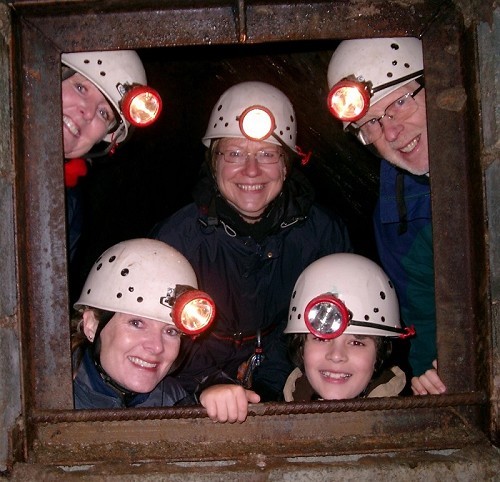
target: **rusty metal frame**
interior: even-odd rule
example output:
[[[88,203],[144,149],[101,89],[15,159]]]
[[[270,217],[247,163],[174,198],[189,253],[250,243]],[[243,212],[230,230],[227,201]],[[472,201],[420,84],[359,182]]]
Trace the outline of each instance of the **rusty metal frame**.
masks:
[[[95,461],[96,452],[101,460],[115,460],[126,452],[131,461],[150,460],[224,459],[255,453],[284,456],[463,446],[484,439],[488,424],[487,358],[492,355],[480,341],[489,335],[486,314],[486,262],[485,255],[482,175],[477,145],[478,127],[469,120],[475,108],[475,80],[464,67],[474,61],[473,36],[450,1],[388,2],[316,1],[291,5],[281,1],[221,0],[156,2],[144,0],[67,1],[43,0],[17,0],[9,3],[13,11],[15,38],[14,52],[21,65],[14,75],[18,88],[15,98],[14,125],[23,126],[15,150],[17,251],[19,270],[21,335],[23,360],[25,429],[23,459],[57,464]],[[51,119],[60,119],[59,55],[65,51],[273,42],[400,35],[423,36],[426,71],[436,264],[436,292],[440,361],[451,395],[376,401],[327,402],[317,405],[266,405],[256,408],[244,425],[213,425],[200,409],[173,409],[77,412],[72,409],[63,183],[61,138]]]

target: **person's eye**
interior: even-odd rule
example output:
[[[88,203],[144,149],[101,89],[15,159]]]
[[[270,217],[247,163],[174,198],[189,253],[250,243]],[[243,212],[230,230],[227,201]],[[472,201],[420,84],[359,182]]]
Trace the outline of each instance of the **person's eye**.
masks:
[[[165,334],[171,337],[178,337],[182,335],[181,331],[174,327],[169,327],[164,330],[164,332]]]
[[[81,83],[78,82],[74,84],[76,90],[77,90],[82,93],[86,92],[86,90],[85,86]]]
[[[142,325],[143,324],[141,320],[137,319],[132,319],[128,320],[129,325],[130,325],[136,328],[140,328]]]
[[[99,115],[106,121],[109,122],[111,118],[111,114],[110,113],[107,109],[103,108],[99,108],[98,111]]]
[[[269,161],[276,159],[278,157],[278,153],[275,151],[260,151],[258,154],[260,157]]]
[[[365,343],[361,342],[363,341],[357,340],[353,340],[349,343],[351,343],[351,345],[356,346],[365,346]]]
[[[237,150],[233,150],[226,153],[228,154],[230,158],[235,158],[237,159],[243,157],[244,154],[243,151]]]
[[[378,124],[378,118],[373,118],[366,122],[365,125],[368,127],[372,127]]]
[[[319,337],[313,336],[313,341],[318,342],[324,343],[322,342],[328,342],[329,340],[330,339],[321,338]]]
[[[399,99],[394,103],[395,107],[396,107],[400,108],[404,106],[408,100],[409,96],[406,96],[405,94],[405,96]]]

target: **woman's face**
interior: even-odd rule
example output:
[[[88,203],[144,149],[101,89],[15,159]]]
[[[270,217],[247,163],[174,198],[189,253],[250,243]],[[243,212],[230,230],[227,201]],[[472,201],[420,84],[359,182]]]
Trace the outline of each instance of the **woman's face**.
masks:
[[[226,153],[226,156],[216,154],[216,178],[219,190],[224,198],[238,211],[245,221],[250,223],[256,222],[270,203],[278,196],[282,189],[286,174],[283,152],[282,147],[266,142],[249,140],[242,138],[222,138],[219,143],[215,152]],[[256,154],[261,150],[264,157],[266,153],[279,157],[276,163],[270,163],[257,162]],[[229,157],[228,153],[240,151],[244,154],[237,162],[231,162],[234,157]]]
[[[147,318],[116,312],[100,333],[101,346],[100,351],[101,366],[115,382],[131,391],[139,393],[150,393],[166,375],[179,354],[180,346],[180,332],[175,326]]]
[[[68,159],[80,157],[89,152],[93,146],[104,138],[110,128],[115,122],[115,116],[112,108],[98,88],[81,74],[77,73],[62,82],[63,137],[64,145],[64,157]]]
[[[336,338],[328,340],[317,338],[313,334],[308,334],[304,346],[304,361],[305,373],[309,382],[318,395],[323,399],[330,400],[348,399],[357,397],[365,389],[372,377],[376,360],[376,343],[373,337],[367,336],[344,334]]]

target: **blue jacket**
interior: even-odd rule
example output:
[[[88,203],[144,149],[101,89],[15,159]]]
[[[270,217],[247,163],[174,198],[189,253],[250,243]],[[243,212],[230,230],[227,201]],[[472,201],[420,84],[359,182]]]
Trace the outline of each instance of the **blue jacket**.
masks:
[[[260,394],[262,401],[281,399],[286,378],[293,368],[287,357],[286,341],[283,332],[287,322],[288,310],[294,284],[301,273],[312,261],[330,253],[352,251],[345,225],[338,217],[313,203],[313,191],[307,180],[297,172],[286,180],[283,191],[262,222],[253,225],[242,222],[240,217],[218,194],[210,175],[205,178],[195,196],[196,202],[185,207],[156,227],[153,236],[173,246],[185,255],[192,265],[197,275],[199,286],[215,299],[217,313],[211,332],[191,341],[187,360],[177,377],[189,393],[206,377],[221,371],[233,379],[237,377],[238,367],[254,353],[257,330],[261,330],[264,350],[264,361],[254,373],[252,388]]]
[[[78,368],[73,384],[74,394],[74,405],[76,409],[116,408],[137,407],[149,407],[172,406],[187,396],[187,394],[175,378],[168,376],[159,383],[152,392],[144,394],[122,395],[104,381],[97,369],[91,357],[89,350],[87,349]]]
[[[406,326],[415,326],[416,336],[412,338],[409,359],[414,376],[419,376],[432,366],[432,361],[437,358],[434,286],[434,275],[430,186],[428,177],[411,175],[396,168],[386,161],[382,161],[380,172],[380,195],[374,215],[375,236],[382,266],[394,283],[399,298],[402,320]]]

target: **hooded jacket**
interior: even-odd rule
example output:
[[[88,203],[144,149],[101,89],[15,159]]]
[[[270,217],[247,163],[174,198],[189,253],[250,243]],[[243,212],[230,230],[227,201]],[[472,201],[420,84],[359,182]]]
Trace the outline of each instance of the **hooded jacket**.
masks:
[[[185,207],[157,226],[152,236],[169,244],[184,254],[195,270],[200,288],[212,296],[216,304],[217,316],[209,333],[187,343],[187,359],[177,376],[187,391],[192,392],[205,377],[222,370],[229,378],[236,379],[240,365],[251,357],[255,350],[257,330],[261,332],[264,360],[253,374],[253,389],[259,393],[262,401],[281,399],[286,378],[293,368],[288,360],[283,332],[286,325],[289,304],[295,281],[306,266],[317,259],[330,253],[352,251],[345,225],[337,216],[313,203],[313,189],[303,175],[293,170],[285,181],[282,192],[264,212],[262,220],[254,224],[245,223],[239,215],[222,197],[212,176],[205,166],[204,174],[194,194],[195,202]]]

